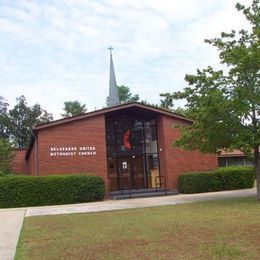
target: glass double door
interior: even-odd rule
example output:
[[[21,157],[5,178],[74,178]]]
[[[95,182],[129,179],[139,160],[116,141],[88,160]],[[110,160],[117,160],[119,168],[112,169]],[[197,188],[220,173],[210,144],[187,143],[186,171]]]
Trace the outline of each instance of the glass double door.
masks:
[[[142,155],[136,155],[134,156],[121,156],[117,158],[118,172],[118,182],[120,189],[120,190],[127,189],[136,189],[145,188],[146,186],[146,177],[144,164],[144,160]]]
[[[145,114],[139,117],[137,111],[125,111],[118,114],[111,114],[106,116],[106,132],[107,152],[108,174],[110,191],[115,191],[127,189],[155,188],[155,180],[159,175],[159,158],[157,140],[157,131],[156,120],[153,116]]]

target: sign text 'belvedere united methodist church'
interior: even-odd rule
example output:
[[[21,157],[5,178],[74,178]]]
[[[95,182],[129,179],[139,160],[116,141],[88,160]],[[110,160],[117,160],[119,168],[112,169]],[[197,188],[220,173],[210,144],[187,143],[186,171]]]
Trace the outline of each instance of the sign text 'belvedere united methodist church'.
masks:
[[[68,146],[64,147],[50,147],[50,149],[49,153],[51,157],[63,156],[92,156],[96,155],[96,147],[94,146]]]

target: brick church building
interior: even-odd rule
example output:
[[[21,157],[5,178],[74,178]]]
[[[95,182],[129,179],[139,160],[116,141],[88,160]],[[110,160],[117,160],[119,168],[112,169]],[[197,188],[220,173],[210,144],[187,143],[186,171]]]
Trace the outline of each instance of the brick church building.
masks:
[[[37,176],[57,174],[91,173],[102,177],[105,182],[107,191],[118,191],[126,189],[148,189],[156,187],[156,182],[164,181],[168,189],[178,189],[178,177],[181,173],[196,171],[206,171],[216,168],[218,164],[216,155],[210,154],[203,154],[198,151],[184,151],[171,145],[180,135],[179,129],[172,127],[177,124],[186,125],[192,124],[192,121],[180,115],[161,109],[139,103],[119,104],[114,68],[111,53],[110,58],[110,86],[108,108],[95,111],[38,125],[33,128],[30,145],[23,156],[19,153],[20,158],[15,165],[28,174]],[[24,155],[25,160],[21,160]]]

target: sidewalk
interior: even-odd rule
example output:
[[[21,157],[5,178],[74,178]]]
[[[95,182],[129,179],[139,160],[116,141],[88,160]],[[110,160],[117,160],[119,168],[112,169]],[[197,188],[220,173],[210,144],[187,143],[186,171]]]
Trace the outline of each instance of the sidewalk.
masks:
[[[25,213],[26,209],[21,209],[23,210],[0,210],[0,259],[3,260],[13,260],[15,256],[15,254],[17,243],[19,239],[20,231],[22,226]]]
[[[137,208],[153,207],[156,206],[173,205],[196,202],[203,201],[209,201],[251,196],[256,196],[256,188],[250,189],[218,192],[194,194],[176,195],[166,196],[160,197],[144,198],[121,200],[110,200],[99,202],[64,205],[36,207],[11,209],[0,209],[0,260],[12,260],[15,255],[16,248],[24,217],[47,215],[72,214],[73,213],[83,213],[107,211]]]
[[[25,216],[28,217],[32,216],[51,215],[67,214],[78,213],[84,213],[117,210],[137,208],[143,208],[148,207],[170,205],[174,205],[194,202],[203,201],[217,200],[240,197],[256,195],[256,188],[248,189],[231,191],[213,192],[208,193],[192,194],[174,195],[158,197],[144,198],[129,199],[121,200],[108,200],[100,202],[85,203],[65,205],[49,206],[39,207],[27,208]]]

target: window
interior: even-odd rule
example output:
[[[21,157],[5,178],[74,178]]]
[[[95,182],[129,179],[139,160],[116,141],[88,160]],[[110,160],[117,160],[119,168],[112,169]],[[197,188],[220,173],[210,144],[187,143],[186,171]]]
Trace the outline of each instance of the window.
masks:
[[[156,120],[150,116],[149,117],[141,116],[135,112],[130,115],[126,113],[111,114],[106,116],[106,134],[107,144],[108,166],[108,173],[111,191],[124,189],[125,187],[132,188],[142,188],[155,187],[155,180],[156,176],[159,176],[159,160],[157,144],[157,139]]]

